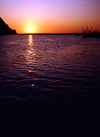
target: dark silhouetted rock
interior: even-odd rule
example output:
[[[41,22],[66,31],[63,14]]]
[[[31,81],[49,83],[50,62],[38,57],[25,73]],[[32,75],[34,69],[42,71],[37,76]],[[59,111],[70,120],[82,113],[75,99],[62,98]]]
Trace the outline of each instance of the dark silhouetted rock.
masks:
[[[9,27],[3,20],[0,16],[0,35],[9,35],[13,34],[11,35],[17,34],[16,31],[17,30],[13,30],[10,28]]]

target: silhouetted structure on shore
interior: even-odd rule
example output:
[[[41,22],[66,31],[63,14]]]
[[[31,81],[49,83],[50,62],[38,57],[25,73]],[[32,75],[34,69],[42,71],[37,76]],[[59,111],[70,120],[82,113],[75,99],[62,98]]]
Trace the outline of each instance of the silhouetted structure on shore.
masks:
[[[16,31],[17,30],[13,30],[10,28],[9,27],[3,20],[0,16],[0,35],[12,35],[17,34]]]

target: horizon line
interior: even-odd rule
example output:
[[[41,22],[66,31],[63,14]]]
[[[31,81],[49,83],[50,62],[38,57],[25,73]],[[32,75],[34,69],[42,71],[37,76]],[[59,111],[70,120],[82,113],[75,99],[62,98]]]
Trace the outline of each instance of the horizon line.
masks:
[[[16,33],[19,35],[67,35],[78,34],[82,34],[82,32],[77,33],[77,32],[73,33]]]

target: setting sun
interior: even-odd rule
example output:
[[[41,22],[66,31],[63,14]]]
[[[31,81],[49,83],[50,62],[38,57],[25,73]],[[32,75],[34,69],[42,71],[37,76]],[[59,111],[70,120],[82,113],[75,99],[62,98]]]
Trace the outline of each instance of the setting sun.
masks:
[[[32,32],[33,29],[31,27],[28,29],[30,33],[31,32]]]
[[[35,25],[31,23],[27,23],[27,21],[25,25],[23,25],[23,29],[24,33],[36,33],[37,32],[36,25]]]

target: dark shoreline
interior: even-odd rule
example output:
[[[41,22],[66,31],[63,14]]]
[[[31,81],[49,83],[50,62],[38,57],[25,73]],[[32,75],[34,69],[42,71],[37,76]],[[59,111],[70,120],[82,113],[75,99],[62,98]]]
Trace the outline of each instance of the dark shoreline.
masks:
[[[82,33],[25,33],[23,34],[17,34],[20,35],[82,35]]]

